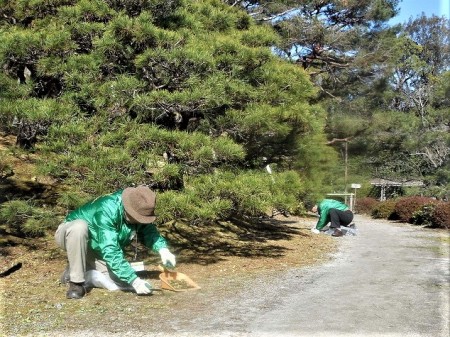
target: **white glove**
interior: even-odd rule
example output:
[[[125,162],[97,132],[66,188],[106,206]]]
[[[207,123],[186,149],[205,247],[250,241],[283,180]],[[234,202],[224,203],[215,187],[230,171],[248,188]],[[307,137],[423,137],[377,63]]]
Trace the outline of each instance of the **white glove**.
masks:
[[[175,257],[169,250],[168,248],[163,248],[159,250],[159,254],[160,254],[163,265],[164,265],[167,267],[172,268],[176,266],[176,262]]]
[[[311,228],[311,232],[315,234],[319,234],[321,232],[319,230],[315,228]]]
[[[135,290],[138,295],[142,295],[151,294],[152,292],[152,287],[149,283],[138,277],[133,281],[131,285]]]

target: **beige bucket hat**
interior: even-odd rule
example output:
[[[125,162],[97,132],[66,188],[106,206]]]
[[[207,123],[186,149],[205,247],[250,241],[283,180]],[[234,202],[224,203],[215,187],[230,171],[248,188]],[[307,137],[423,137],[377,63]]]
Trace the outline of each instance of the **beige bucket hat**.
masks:
[[[154,222],[156,218],[154,211],[156,203],[156,193],[146,186],[140,185],[136,187],[129,187],[124,189],[122,193],[122,199],[125,211],[129,215],[135,220],[140,223],[144,224],[148,224]]]

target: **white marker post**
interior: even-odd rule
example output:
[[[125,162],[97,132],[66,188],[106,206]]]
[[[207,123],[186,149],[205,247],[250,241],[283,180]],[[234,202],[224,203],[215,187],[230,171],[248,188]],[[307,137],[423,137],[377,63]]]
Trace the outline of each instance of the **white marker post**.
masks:
[[[351,184],[351,188],[355,189],[354,190],[354,198],[352,208],[353,211],[355,211],[356,201],[356,190],[360,188],[361,188],[361,184]]]

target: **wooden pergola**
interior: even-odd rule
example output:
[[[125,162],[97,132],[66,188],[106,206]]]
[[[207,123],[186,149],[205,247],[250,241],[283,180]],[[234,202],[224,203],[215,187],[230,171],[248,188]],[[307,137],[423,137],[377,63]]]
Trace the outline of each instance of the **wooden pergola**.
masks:
[[[371,185],[373,185],[381,188],[381,192],[380,201],[382,201],[386,200],[386,188],[393,187],[419,187],[424,185],[423,181],[418,180],[398,181],[390,180],[381,178],[371,179]]]

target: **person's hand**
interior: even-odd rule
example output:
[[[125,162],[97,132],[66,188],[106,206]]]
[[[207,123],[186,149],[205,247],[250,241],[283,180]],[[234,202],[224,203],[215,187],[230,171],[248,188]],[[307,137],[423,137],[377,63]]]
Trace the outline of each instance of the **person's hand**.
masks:
[[[131,284],[134,289],[138,295],[144,295],[151,294],[152,292],[152,288],[151,284],[138,277]]]
[[[167,248],[163,248],[159,250],[159,254],[160,254],[163,265],[167,267],[172,268],[176,266],[176,262],[175,257]]]
[[[315,228],[311,228],[311,232],[315,234],[319,234],[321,232],[319,230]]]

